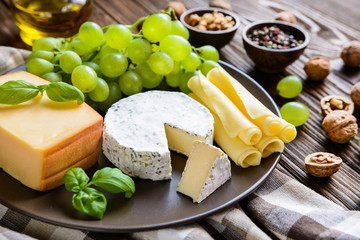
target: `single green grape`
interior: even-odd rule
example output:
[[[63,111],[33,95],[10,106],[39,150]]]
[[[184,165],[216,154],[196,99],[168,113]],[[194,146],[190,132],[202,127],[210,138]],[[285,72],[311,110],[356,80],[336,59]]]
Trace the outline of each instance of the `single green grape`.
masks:
[[[86,54],[87,52],[91,51],[91,48],[90,48],[78,39],[72,41],[66,46],[66,50],[72,51],[76,53],[80,56],[82,56]]]
[[[131,61],[136,64],[140,64],[146,61],[150,56],[152,52],[152,49],[150,43],[146,39],[140,38],[135,38],[137,39],[133,39],[129,44],[127,50],[127,54]]]
[[[27,62],[26,69],[29,73],[31,73],[40,77],[46,73],[51,72],[53,71],[54,67],[54,65],[48,61],[44,59],[38,58],[34,58]]]
[[[102,57],[108,54],[115,53],[115,54],[119,54],[121,53],[120,50],[111,48],[111,47],[106,44],[103,44],[100,49],[100,50],[97,54],[92,60],[92,62],[94,62],[98,64],[100,64],[100,61]]]
[[[181,60],[181,65],[182,65],[186,72],[192,72],[196,70],[200,66],[201,62],[200,58],[196,53],[192,52],[182,61]]]
[[[52,72],[48,72],[41,76],[44,79],[50,82],[61,82],[62,80],[62,75],[58,73]]]
[[[195,72],[186,72],[188,73],[184,73],[181,77],[179,83],[179,87],[182,92],[186,94],[190,93],[191,91],[188,86],[188,81],[194,76],[198,74]]]
[[[302,125],[308,120],[309,116],[309,111],[307,107],[303,104],[298,102],[288,102],[281,107],[280,112],[283,118],[283,119],[297,127]]]
[[[98,78],[95,71],[90,67],[83,65],[79,65],[81,66],[77,66],[72,72],[71,77],[72,86],[73,85],[78,88],[78,89],[84,93],[90,92],[95,89],[95,88],[97,84],[97,80]]]
[[[178,73],[183,70],[183,67],[182,67],[180,62],[174,61],[173,68],[170,73],[169,72],[166,76],[174,75]]]
[[[109,88],[109,95],[107,99],[105,101],[101,102],[98,103],[98,106],[101,111],[105,112],[110,108],[112,104],[120,100],[122,96],[121,91],[119,86],[116,82],[112,82],[108,84]]]
[[[182,22],[178,20],[175,20],[171,21],[171,35],[177,35],[181,36],[187,40],[189,39],[189,32],[187,28],[181,23]]]
[[[157,13],[148,17],[144,22],[142,26],[142,31],[145,38],[151,42],[158,42],[162,40],[165,37],[170,34],[171,30],[171,19],[169,15],[162,13]]]
[[[171,87],[179,87],[181,77],[184,75],[184,72],[182,71],[178,72],[177,74],[171,75],[166,76],[165,78],[167,85],[169,85]]]
[[[157,74],[152,71],[148,63],[146,62],[143,63],[138,65],[137,66],[135,69],[136,72],[140,75],[142,80],[143,86],[144,87],[148,89],[152,89],[156,87],[161,83],[163,76]]]
[[[133,38],[131,31],[126,27],[124,25],[118,24],[116,25],[111,25],[107,30],[104,36],[105,36],[106,43],[112,48],[121,50],[127,47]]]
[[[64,71],[64,72],[69,74],[72,73],[73,69],[78,66],[81,65],[82,61],[79,55],[76,53],[72,51],[66,51],[60,56],[59,61],[60,68]]]
[[[97,78],[97,84],[95,88],[91,91],[88,94],[89,98],[94,101],[97,102],[102,102],[106,100],[108,98],[109,94],[109,87],[106,81],[100,78]]]
[[[302,82],[300,78],[296,76],[286,76],[279,81],[276,88],[280,96],[284,98],[293,98],[297,96],[301,93],[302,89]]]
[[[171,57],[165,53],[163,52],[154,52],[149,58],[148,63],[150,67],[153,72],[159,75],[164,75],[168,74],[172,71],[174,64],[174,63]]]
[[[99,78],[102,78],[102,74],[103,75],[101,71],[100,67],[97,63],[93,62],[83,62],[82,65],[85,65],[91,67],[96,73]]]
[[[52,58],[50,62],[54,64],[58,64],[59,62],[59,60],[61,56],[61,54],[58,54],[56,55]]]
[[[103,31],[99,25],[93,22],[84,22],[80,27],[78,35],[79,35],[79,38],[82,43],[90,48],[93,48],[102,45],[105,41]]]
[[[118,77],[126,71],[128,67],[128,61],[126,57],[122,54],[117,54],[111,53],[113,54],[108,54],[102,57],[100,61],[100,68],[102,73],[106,76],[111,78]]]
[[[34,42],[32,47],[32,51],[35,52],[39,50],[43,50],[52,52],[57,51],[59,51],[61,47],[61,41],[55,38],[49,37],[45,37],[47,38],[42,38],[35,41]]]
[[[216,62],[211,60],[207,60],[205,61],[201,64],[200,69],[201,73],[205,76],[207,76],[207,73],[214,68],[218,67],[220,65]]]
[[[142,86],[142,81],[141,76],[137,73],[133,71],[129,70],[122,75],[121,76],[119,80],[119,85],[122,92],[128,96],[141,92],[143,87]]]
[[[217,62],[218,62],[219,58],[219,53],[216,48],[210,45],[206,45],[199,48],[198,49],[200,57],[201,57],[207,60],[211,60]]]
[[[34,58],[39,58],[44,59],[50,62],[51,62],[54,56],[54,53],[49,51],[42,50],[38,50],[38,51],[33,52],[28,56],[27,61],[29,61]]]
[[[174,61],[181,61],[185,59],[191,52],[191,46],[189,42],[184,38],[180,36],[176,35],[169,35],[160,41],[160,50],[165,53],[169,55]]]

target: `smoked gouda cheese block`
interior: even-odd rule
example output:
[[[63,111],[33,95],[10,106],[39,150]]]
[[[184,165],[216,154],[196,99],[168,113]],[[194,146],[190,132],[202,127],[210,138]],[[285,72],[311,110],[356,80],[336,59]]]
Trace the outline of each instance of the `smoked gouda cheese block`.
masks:
[[[61,103],[52,101],[47,98],[45,91],[42,97],[39,95],[32,100],[14,106],[8,105],[0,104],[0,167],[11,176],[17,179],[30,188],[41,191],[53,189],[63,184],[63,176],[68,169],[75,167],[79,167],[86,169],[93,165],[97,161],[100,149],[102,126],[102,116],[100,115],[85,103],[79,105],[74,101]],[[17,72],[11,74],[0,76],[0,85],[11,80],[24,80],[38,85],[50,83],[40,78],[27,72]]]

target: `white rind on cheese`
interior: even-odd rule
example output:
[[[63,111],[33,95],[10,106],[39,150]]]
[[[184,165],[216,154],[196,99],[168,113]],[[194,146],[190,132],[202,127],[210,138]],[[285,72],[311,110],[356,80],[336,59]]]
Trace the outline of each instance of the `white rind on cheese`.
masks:
[[[169,148],[173,150],[184,154],[189,155],[192,149],[192,142],[195,140],[200,140],[210,144],[213,142],[214,124],[213,118],[209,110],[191,98],[184,94],[179,92],[155,91],[150,91],[142,93],[136,94],[121,100],[113,105],[107,112],[104,119],[103,140],[103,151],[105,156],[117,167],[130,176],[154,180],[163,180],[171,178],[171,164]]]
[[[199,141],[194,141],[194,147],[188,159],[179,184],[177,191],[182,193],[192,198],[194,202],[200,203],[202,201],[227,181],[231,178],[231,165],[227,155],[219,148]]]

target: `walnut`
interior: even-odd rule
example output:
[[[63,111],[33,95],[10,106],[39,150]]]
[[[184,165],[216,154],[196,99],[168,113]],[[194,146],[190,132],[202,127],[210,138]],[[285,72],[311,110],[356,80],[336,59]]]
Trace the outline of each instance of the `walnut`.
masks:
[[[331,112],[335,110],[343,110],[349,112],[351,115],[354,111],[354,103],[350,100],[341,96],[329,95],[330,96],[323,97],[320,102],[322,112],[324,116],[328,115]]]
[[[324,79],[328,76],[331,70],[331,68],[330,61],[325,57],[320,56],[317,56],[313,57],[305,64],[304,69],[306,73],[309,78],[316,81]]]
[[[325,152],[318,152],[310,154],[309,155],[305,157],[305,165],[308,172],[312,175],[316,177],[328,177],[339,170],[340,166],[341,166],[342,160],[341,158],[333,154]]]
[[[180,18],[181,14],[185,12],[187,10],[182,2],[178,1],[170,1],[167,6],[167,8],[172,8],[174,10],[177,17],[178,18]]]
[[[346,143],[350,141],[357,134],[358,130],[357,121],[355,117],[346,111],[338,110],[336,110],[331,112],[323,119],[322,126],[327,136],[333,141],[337,143]]]
[[[350,96],[352,100],[357,108],[360,108],[360,82],[359,82],[353,86],[351,90]]]
[[[286,11],[281,11],[283,12],[278,13],[275,18],[275,20],[278,20],[294,24],[298,23],[297,22],[295,15],[290,12]]]
[[[346,65],[352,67],[358,67],[360,64],[360,41],[352,41],[348,43],[344,45],[344,46],[341,53],[341,57]]]
[[[232,11],[232,8],[230,4],[227,0],[212,0],[211,2],[210,0],[209,6],[211,7],[215,7],[224,9],[230,11]]]

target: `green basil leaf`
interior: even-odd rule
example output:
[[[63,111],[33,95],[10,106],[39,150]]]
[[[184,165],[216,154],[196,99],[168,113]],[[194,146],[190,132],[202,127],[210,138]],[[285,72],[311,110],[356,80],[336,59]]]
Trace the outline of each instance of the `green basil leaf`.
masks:
[[[78,104],[82,104],[84,101],[85,97],[83,93],[77,88],[71,85],[64,82],[54,82],[49,84],[48,88],[45,89],[47,95],[51,100],[59,102],[64,102],[76,100]]]
[[[106,209],[107,203],[107,201],[103,193],[93,188],[86,188],[75,194],[74,195],[72,201],[74,208],[79,211],[89,215],[98,219],[102,219],[104,213]]]
[[[66,190],[74,192],[77,192],[85,188],[89,180],[89,178],[82,168],[72,168],[65,173],[64,177],[64,181]]]
[[[95,172],[92,180],[89,184],[93,184],[107,191],[112,193],[116,193],[125,192],[125,196],[126,198],[130,198],[133,194],[135,191],[135,184],[133,180],[128,176],[124,174],[123,174],[121,170],[116,168],[114,168],[106,167],[102,169]]]
[[[14,105],[22,103],[28,101],[32,99],[38,95],[39,91],[36,85],[33,84],[23,80],[15,80],[13,81],[9,81],[5,83],[0,86],[0,104],[5,104]]]

